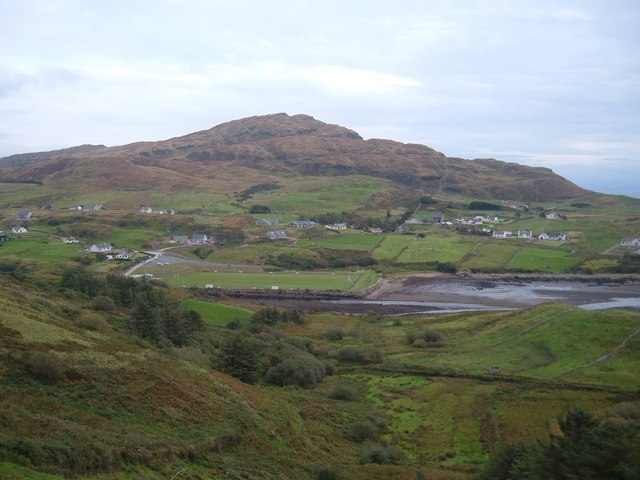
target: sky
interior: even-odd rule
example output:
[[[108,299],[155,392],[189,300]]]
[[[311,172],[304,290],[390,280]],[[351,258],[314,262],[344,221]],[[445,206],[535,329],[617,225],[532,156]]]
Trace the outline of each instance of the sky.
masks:
[[[549,168],[585,188],[640,198],[640,2],[636,0],[310,0],[91,0],[0,0],[0,156],[87,144],[119,145],[145,140],[161,140],[209,128],[234,119],[271,113],[308,114],[319,120],[351,128],[366,138],[383,138],[427,145],[452,157],[491,158]]]

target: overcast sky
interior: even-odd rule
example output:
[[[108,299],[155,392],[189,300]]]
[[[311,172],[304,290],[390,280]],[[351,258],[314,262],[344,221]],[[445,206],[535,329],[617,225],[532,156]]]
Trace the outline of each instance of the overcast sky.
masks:
[[[469,158],[494,158],[550,168],[586,188],[640,197],[640,0],[441,0],[270,0],[106,0],[0,0],[0,156],[86,144],[119,145],[141,140],[159,140],[207,129],[229,120],[269,113],[306,113],[322,121],[352,128],[366,138],[382,138],[425,144],[448,155]]]

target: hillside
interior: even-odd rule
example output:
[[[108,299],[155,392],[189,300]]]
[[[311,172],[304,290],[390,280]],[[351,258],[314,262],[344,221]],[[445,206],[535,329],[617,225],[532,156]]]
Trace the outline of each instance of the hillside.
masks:
[[[0,159],[0,180],[37,182],[53,188],[76,191],[82,188],[125,189],[156,191],[195,189],[205,191],[233,179],[235,188],[245,188],[257,182],[273,181],[283,177],[363,175],[387,179],[400,186],[422,192],[460,194],[467,196],[541,202],[580,197],[588,192],[545,168],[535,168],[491,159],[469,160],[449,157],[426,146],[379,139],[365,140],[353,130],[321,122],[307,115],[289,115],[282,113],[247,118],[222,124],[211,129],[157,142],[141,142],[123,146],[106,148],[97,147],[71,152],[61,151]]]
[[[362,315],[308,314],[303,321],[273,320],[228,329],[231,318],[206,320],[207,325],[179,346],[162,336],[153,341],[130,321],[136,318],[144,290],[176,299],[169,290],[144,282],[119,285],[136,290],[137,306],[131,309],[125,307],[109,308],[103,292],[91,291],[86,282],[64,281],[54,289],[34,285],[18,269],[0,279],[0,478],[29,478],[53,480],[70,477],[136,479],[186,478],[253,479],[394,478],[471,479],[500,442],[544,443],[553,431],[556,417],[578,407],[631,425],[638,420],[637,388],[638,334],[640,318],[636,312],[591,313],[552,303],[518,312],[496,312],[406,317],[401,322],[370,312]],[[235,355],[243,341],[260,355],[260,368],[270,368],[266,376],[250,385],[223,373],[220,360]],[[334,368],[333,375],[313,380],[305,368],[318,366],[318,359]],[[626,337],[628,345],[606,360],[592,365],[587,363],[613,351]],[[241,377],[249,365],[241,361],[231,373]],[[488,372],[487,365],[501,365],[501,372]],[[209,302],[195,301],[205,311]],[[283,358],[282,367],[268,367]]]

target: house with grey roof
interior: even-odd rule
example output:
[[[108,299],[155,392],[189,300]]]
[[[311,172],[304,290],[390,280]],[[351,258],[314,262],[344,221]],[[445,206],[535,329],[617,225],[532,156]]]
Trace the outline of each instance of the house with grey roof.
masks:
[[[283,239],[287,237],[287,235],[285,231],[281,230],[274,230],[266,233],[265,236],[270,239],[274,240],[275,239]]]
[[[541,233],[538,237],[538,239],[543,240],[564,241],[567,239],[565,234],[559,233]]]
[[[310,228],[316,225],[316,222],[308,220],[300,220],[298,221],[293,221],[288,223],[288,226],[294,228]]]
[[[174,235],[171,241],[171,243],[188,243],[189,241],[189,237],[186,235]]]
[[[279,224],[279,220],[274,218],[266,218],[264,219],[260,219],[256,220],[255,225],[258,226],[274,226]]]
[[[209,240],[208,236],[206,234],[202,233],[194,233],[191,238],[191,243],[199,244],[203,244],[208,242]]]
[[[86,251],[93,253],[99,253],[108,252],[112,250],[112,246],[110,244],[104,243],[96,243],[98,244],[94,244]]]
[[[624,238],[620,241],[620,245],[624,247],[636,247],[640,246],[640,237],[636,237],[632,238]]]

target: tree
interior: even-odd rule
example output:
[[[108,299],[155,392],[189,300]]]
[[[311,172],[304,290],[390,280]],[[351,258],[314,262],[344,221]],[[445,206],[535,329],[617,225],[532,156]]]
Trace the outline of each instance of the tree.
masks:
[[[259,375],[259,364],[255,346],[247,337],[245,333],[237,332],[230,336],[221,346],[217,364],[217,368],[226,373],[237,378],[246,383],[255,383]]]

